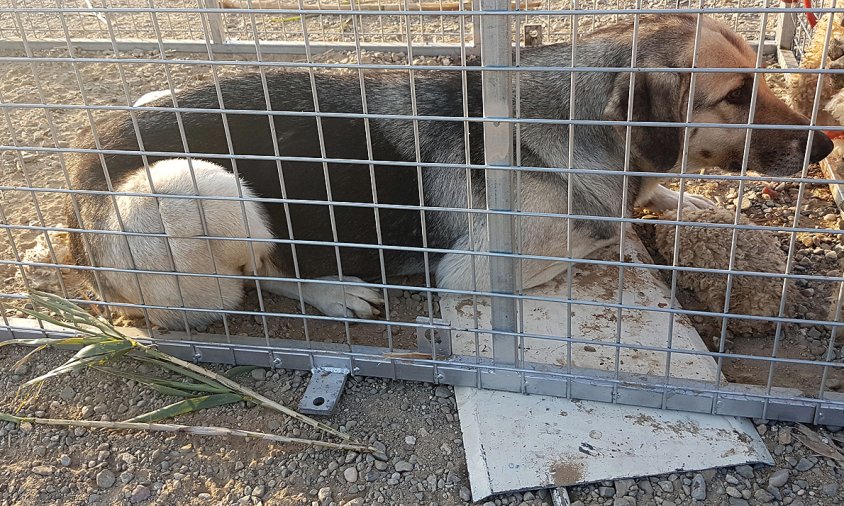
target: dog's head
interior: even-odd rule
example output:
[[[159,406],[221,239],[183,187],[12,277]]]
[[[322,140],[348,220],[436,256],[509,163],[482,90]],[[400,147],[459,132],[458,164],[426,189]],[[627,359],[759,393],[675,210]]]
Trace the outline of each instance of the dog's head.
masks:
[[[689,112],[689,93],[693,79],[689,72],[638,72],[634,77],[633,107],[629,108],[631,73],[621,73],[616,76],[604,113],[606,119],[623,121],[628,119],[628,110],[632,111],[632,121],[747,125],[749,120],[754,85],[757,89],[752,125],[808,126],[809,120],[791,109],[770,90],[761,72],[755,78],[752,70],[756,65],[756,52],[746,41],[720,22],[703,16],[695,56],[695,40],[697,32],[697,17],[693,15],[642,16],[639,27],[636,68],[694,68],[737,69],[733,71],[695,73],[692,106]],[[751,133],[747,170],[777,176],[793,174],[802,171],[809,135],[807,128],[757,129]],[[691,169],[715,166],[740,172],[746,143],[747,128],[702,127],[689,127],[687,145],[687,167]],[[669,170],[680,164],[685,134],[684,128],[633,126],[630,133],[631,156],[639,169]],[[809,162],[819,162],[833,150],[833,143],[823,132],[815,131],[810,149]],[[598,32],[598,36],[618,37],[625,34],[632,41],[632,25],[609,28]],[[626,127],[618,126],[615,131],[626,141]]]

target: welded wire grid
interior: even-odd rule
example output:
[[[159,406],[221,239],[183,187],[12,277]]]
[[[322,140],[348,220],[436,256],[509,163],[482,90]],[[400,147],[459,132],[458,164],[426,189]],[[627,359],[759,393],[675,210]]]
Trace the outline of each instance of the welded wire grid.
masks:
[[[794,35],[792,41],[790,41],[790,48],[799,63],[805,50],[811,42],[812,38],[813,29],[807,17],[804,13],[788,13],[789,21],[794,27]],[[830,8],[832,3],[828,0],[813,0],[811,3],[814,8]]]
[[[44,2],[5,1],[0,10],[0,39],[20,43],[19,49],[0,55],[6,86],[0,89],[3,176],[0,184],[4,287],[0,305],[5,329],[22,329],[16,310],[28,290],[46,283],[54,290],[111,318],[122,309],[139,309],[147,318],[130,322],[164,341],[173,337],[148,323],[151,309],[180,309],[184,315],[201,310],[222,313],[220,323],[198,329],[186,325],[171,349],[201,359],[301,368],[340,363],[356,373],[496,388],[708,412],[813,421],[841,420],[844,402],[829,389],[844,367],[840,342],[841,272],[807,275],[797,262],[798,234],[818,233],[817,228],[801,226],[798,212],[786,226],[740,224],[737,209],[735,223],[703,225],[733,231],[728,270],[680,266],[678,240],[665,264],[632,263],[624,249],[631,231],[621,225],[646,221],[631,215],[592,218],[620,225],[621,240],[608,258],[596,259],[520,254],[520,220],[543,218],[572,222],[572,214],[519,212],[524,171],[619,175],[629,185],[632,109],[623,122],[626,155],[623,173],[576,166],[572,148],[576,126],[591,122],[569,118],[522,119],[521,83],[527,74],[567,70],[519,67],[524,48],[509,41],[523,38],[525,25],[543,26],[544,42],[569,42],[593,29],[655,9],[700,13],[705,6],[750,41],[773,40],[775,14],[761,2],[698,3],[652,2],[541,2],[505,19],[480,12],[505,7],[507,2],[467,5],[430,16],[406,5],[391,7],[389,16],[361,8],[361,3],[317,4],[330,14],[282,5],[278,9],[224,12],[207,3],[179,2]],[[397,68],[410,76],[412,114],[400,116],[369,114],[365,88],[362,114],[333,114],[363,120],[370,160],[346,160],[369,168],[374,201],[343,204],[372,209],[378,225],[384,209],[407,209],[419,212],[425,273],[415,277],[390,277],[384,268],[384,253],[399,248],[380,242],[372,247],[340,240],[334,225],[333,240],[320,243],[338,250],[335,270],[343,276],[338,248],[352,246],[378,249],[382,268],[381,277],[364,284],[382,291],[386,303],[379,318],[364,319],[327,317],[304,305],[302,286],[339,284],[354,287],[360,282],[303,279],[298,268],[280,281],[295,281],[299,295],[291,301],[263,293],[257,270],[243,275],[212,275],[218,280],[241,279],[254,289],[240,308],[155,306],[143,301],[92,301],[77,289],[75,271],[127,272],[137,281],[140,270],[77,266],[70,263],[57,237],[71,230],[63,222],[62,205],[79,212],[75,198],[91,191],[70,187],[66,156],[78,131],[91,130],[100,147],[96,123],[106,110],[144,111],[131,106],[145,92],[199,82],[218,86],[221,78],[258,69],[266,89],[266,73],[298,68],[309,73],[316,113],[272,110],[268,98],[253,111],[229,110],[216,90],[220,116],[237,113],[254,114],[257,121],[299,116],[323,118],[313,80],[323,73],[352,73],[363,83],[363,73]],[[465,97],[469,73],[484,69],[470,64],[478,46],[484,63],[506,70],[484,73],[486,114],[500,121],[484,123],[488,145],[509,146],[527,124],[570,124],[568,166],[550,168],[525,166],[519,141],[513,151],[486,152],[486,164],[470,163],[469,126],[482,120],[471,116],[463,99],[464,128],[465,164],[424,163],[463,172],[467,186],[473,173],[487,169],[488,202],[474,202],[470,190],[464,207],[448,208],[425,206],[417,110],[413,78],[422,67],[457,76]],[[370,121],[387,117],[413,121],[416,159],[403,162],[376,160],[382,166],[416,167],[420,204],[411,207],[379,203],[373,168]],[[399,354],[415,348],[417,330],[440,329],[440,295],[468,297],[474,310],[472,324],[461,329],[474,335],[474,354],[457,359],[434,354],[428,359]],[[775,322],[776,328],[758,355],[728,349],[727,318],[722,318],[714,352],[674,347],[675,327],[698,317],[727,317],[736,320]],[[663,344],[634,348],[665,355],[663,374],[631,377],[621,355],[634,350],[621,325],[633,310],[668,315],[670,327]],[[735,268],[739,233],[758,230],[776,232],[787,238],[788,266],[784,273],[743,272]],[[491,290],[437,290],[432,267],[438,255],[458,250],[473,257],[473,270],[484,256],[494,266]],[[808,153],[800,177],[761,177],[748,174],[689,173],[684,154],[677,179],[682,195],[692,182],[732,184],[741,203],[751,184],[797,185],[796,208],[800,209],[808,185],[832,182],[809,177]],[[738,275],[782,279],[780,313],[773,317],[734,314],[730,307],[732,280]],[[728,277],[724,311],[712,312],[683,308],[676,302],[679,276],[688,271]],[[571,267],[557,296],[540,295],[517,289],[525,260],[564,261]],[[470,240],[464,249],[434,249],[424,242],[430,212],[466,213]],[[808,282],[829,286],[835,309],[828,318],[823,311],[796,316],[786,313],[788,286]],[[623,298],[637,272],[647,269],[668,276],[671,304],[645,308]],[[577,270],[601,265],[618,292],[615,300],[578,300],[572,289]],[[565,325],[550,336],[526,331],[525,303],[564,304],[568,309]],[[614,341],[595,341],[572,324],[573,312],[599,306],[611,312],[616,328]],[[779,352],[793,338],[785,334],[788,325],[823,333],[824,353],[817,357],[788,358]],[[568,352],[562,365],[527,363],[526,350],[529,338],[564,343]],[[754,388],[728,384],[721,375],[729,361],[763,366]],[[713,382],[681,381],[685,358],[713,359],[718,370]],[[587,347],[613,350],[603,371],[574,367],[573,352]],[[789,366],[812,367],[818,382],[800,390],[782,390]],[[274,159],[279,170],[287,160],[275,144],[273,156],[235,154],[228,135],[229,154],[203,156],[210,160],[233,160],[235,165],[258,159]],[[301,201],[283,194],[261,201],[288,206],[292,203],[337,207],[326,177],[326,200]],[[300,57],[292,59],[265,53],[262,46],[280,41],[300,43]],[[450,57],[415,57],[419,44],[455,44]],[[205,51],[177,55],[169,52],[174,41],[199,41]],[[143,40],[153,43],[154,50],[136,53],[117,50],[120,41]],[[757,43],[756,81],[775,71],[762,69],[770,57],[764,43]],[[489,230],[492,253],[472,250],[479,225]],[[101,52],[80,51],[74,41],[105,40],[113,50]],[[479,320],[478,304],[492,295],[492,327]],[[786,125],[714,125],[764,133],[765,129],[794,128]],[[578,101],[575,75],[596,70],[581,67],[565,74],[572,84],[569,101]],[[216,52],[220,42],[247,41],[237,54]],[[393,45],[394,52],[367,53],[367,41]],[[327,142],[320,132],[320,156],[312,160],[328,168]],[[150,232],[96,231],[125,237],[161,237]],[[324,54],[327,42],[350,45],[351,51]],[[211,200],[243,202],[242,197],[183,197],[202,203]],[[273,241],[290,246],[297,266],[296,246],[308,243],[294,238]],[[206,345],[196,332],[222,335],[215,346]],[[62,42],[51,50],[34,44],[45,39]],[[691,129],[713,125],[685,123],[685,143]],[[134,195],[161,198],[151,183],[149,192]],[[690,67],[692,89],[701,70]],[[746,166],[752,135],[747,134],[744,157]],[[177,118],[192,111],[180,108],[176,93]],[[37,245],[44,246],[41,258],[30,254]],[[209,246],[221,237],[200,236]],[[494,335],[492,351],[482,340]],[[244,236],[251,248],[262,241]],[[577,240],[568,226],[568,245]],[[180,135],[185,138],[185,125],[178,118]],[[145,156],[162,155],[140,147]],[[488,36],[479,44],[482,25]],[[348,16],[337,11],[359,8]],[[114,188],[101,193],[114,199]],[[822,231],[839,238],[840,230]],[[97,149],[104,155],[120,153]]]

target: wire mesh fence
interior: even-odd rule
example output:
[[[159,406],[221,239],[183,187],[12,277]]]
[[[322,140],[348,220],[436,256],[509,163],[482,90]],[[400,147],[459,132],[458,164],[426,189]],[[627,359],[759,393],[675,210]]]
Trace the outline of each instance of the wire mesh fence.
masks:
[[[831,139],[839,131],[834,86],[841,72],[827,55],[838,43],[833,1],[811,9],[828,28],[820,39],[801,24],[807,9],[754,2],[569,2],[565,1],[387,2],[20,2],[0,3],[0,109],[2,324],[6,337],[45,332],[18,311],[30,289],[56,292],[131,330],[158,340],[162,349],[193,359],[296,369],[333,366],[355,374],[473,386],[700,412],[844,425],[844,356],[840,340],[843,243],[839,213],[828,187],[842,182],[816,164],[836,161]],[[783,68],[782,19],[795,21],[788,48],[800,57],[816,43],[822,62],[814,67]],[[810,107],[790,107],[806,96]]]

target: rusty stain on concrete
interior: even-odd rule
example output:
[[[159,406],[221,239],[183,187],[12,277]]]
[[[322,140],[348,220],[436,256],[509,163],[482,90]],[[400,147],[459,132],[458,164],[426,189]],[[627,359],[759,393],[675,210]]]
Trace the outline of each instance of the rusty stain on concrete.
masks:
[[[550,471],[553,478],[553,483],[558,486],[567,486],[579,483],[583,479],[584,465],[582,462],[572,461],[567,461],[566,460],[554,462],[551,466]]]

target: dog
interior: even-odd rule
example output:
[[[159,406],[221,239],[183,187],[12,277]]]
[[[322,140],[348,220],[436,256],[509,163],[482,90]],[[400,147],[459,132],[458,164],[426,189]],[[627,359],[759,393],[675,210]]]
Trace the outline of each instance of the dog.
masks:
[[[94,191],[78,193],[66,209],[76,263],[103,268],[85,270],[97,297],[114,303],[149,306],[147,313],[154,324],[165,327],[199,326],[219,317],[219,309],[235,309],[243,300],[247,275],[298,280],[260,279],[260,289],[305,302],[328,316],[374,318],[382,295],[363,281],[419,273],[430,267],[440,289],[490,291],[489,257],[469,253],[489,251],[485,215],[476,211],[485,209],[485,172],[454,165],[484,163],[483,127],[480,121],[468,121],[468,148],[464,143],[464,99],[471,117],[483,116],[481,72],[467,71],[465,98],[459,72],[415,70],[414,90],[405,72],[365,72],[363,79],[369,118],[328,115],[317,120],[314,113],[364,113],[359,76],[312,74],[319,109],[315,108],[310,74],[299,71],[270,71],[227,78],[215,85],[203,85],[151,96],[147,105],[172,109],[112,112],[96,126],[99,153],[91,133],[74,144],[83,149],[69,158],[73,189]],[[526,170],[521,173],[519,209],[530,213],[570,214],[572,242],[567,244],[567,219],[547,216],[522,216],[517,220],[521,254],[581,258],[617,240],[621,224],[589,217],[620,217],[639,204],[654,209],[677,208],[679,195],[637,172],[668,173],[681,165],[685,127],[630,126],[628,172],[624,170],[627,126],[590,123],[573,127],[573,167],[617,171],[619,175]],[[691,15],[640,16],[636,67],[668,70],[636,73],[633,85],[632,122],[748,123],[754,74],[756,53],[723,23],[703,17],[696,66],[738,69],[733,72],[696,74],[691,117],[687,118],[691,73],[671,70],[692,67],[697,18]],[[631,72],[577,72],[573,119],[627,121]],[[808,141],[808,129],[754,131],[746,169],[777,176],[801,172]],[[521,72],[521,117],[569,119],[571,73],[560,71]],[[688,127],[687,169],[716,166],[735,171],[741,170],[746,129]],[[631,69],[633,22],[622,22],[585,35],[578,41],[575,66]],[[569,126],[531,122],[521,125],[521,160],[523,167],[554,168],[569,166]],[[807,126],[809,121],[775,97],[760,75],[753,123]],[[571,45],[557,44],[521,50],[522,67],[571,67]],[[566,270],[566,262],[521,258],[520,289],[542,285]],[[822,159],[833,149],[830,139],[816,131],[809,153],[812,163]],[[684,204],[695,209],[712,206],[708,200],[686,194]],[[395,117],[412,115],[413,96],[419,120]],[[177,198],[200,195],[210,199]]]

